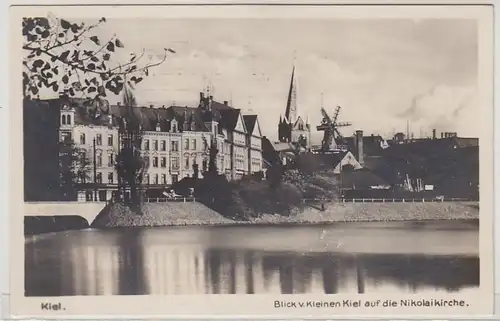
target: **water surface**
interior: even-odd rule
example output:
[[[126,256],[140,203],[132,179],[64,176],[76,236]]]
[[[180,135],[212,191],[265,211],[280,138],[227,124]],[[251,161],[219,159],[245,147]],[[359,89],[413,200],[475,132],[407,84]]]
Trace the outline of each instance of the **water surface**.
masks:
[[[181,294],[327,293],[412,293],[440,291],[475,291],[479,285],[479,244],[477,223],[450,221],[451,222],[391,223],[342,223],[330,225],[274,227],[270,226],[182,227],[68,231],[26,237],[25,292],[27,296]]]

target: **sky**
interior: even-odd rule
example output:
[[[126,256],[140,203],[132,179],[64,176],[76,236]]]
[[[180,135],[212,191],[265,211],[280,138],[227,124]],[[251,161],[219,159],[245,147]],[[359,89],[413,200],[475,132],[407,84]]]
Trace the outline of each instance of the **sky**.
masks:
[[[456,131],[461,136],[478,136],[476,124],[479,120],[476,110],[478,106],[477,77],[477,26],[475,20],[455,19],[373,19],[336,19],[320,20],[290,19],[109,19],[95,33],[103,40],[116,34],[126,47],[114,59],[127,59],[131,53],[145,49],[150,62],[158,61],[165,48],[173,48],[177,53],[169,55],[163,64],[150,70],[150,75],[136,87],[137,101],[143,105],[197,105],[200,91],[211,85],[214,99],[220,101],[227,100],[245,113],[258,113],[263,134],[276,141],[278,117],[284,113],[292,66],[296,67],[298,114],[309,119],[313,129],[313,143],[319,143],[322,134],[314,130],[321,120],[320,108],[322,104],[332,115],[337,104],[342,107],[338,120],[351,122],[352,126],[340,130],[347,137],[360,128],[366,135],[379,134],[388,137],[399,131],[406,132],[407,121],[415,137],[431,135],[433,127],[439,132]],[[120,97],[108,97],[114,103]]]

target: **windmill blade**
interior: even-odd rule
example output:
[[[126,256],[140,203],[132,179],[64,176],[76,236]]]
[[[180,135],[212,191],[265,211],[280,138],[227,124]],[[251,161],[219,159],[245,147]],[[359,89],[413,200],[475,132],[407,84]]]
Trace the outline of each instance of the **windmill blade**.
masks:
[[[338,118],[341,107],[342,106],[337,106],[335,112],[333,119],[333,121],[335,124]]]
[[[327,121],[327,122],[331,124],[332,122],[331,118],[329,116],[323,107],[321,107],[321,112],[323,116]]]
[[[343,140],[344,139],[342,135],[338,130],[339,129],[335,128],[335,132],[339,138]]]

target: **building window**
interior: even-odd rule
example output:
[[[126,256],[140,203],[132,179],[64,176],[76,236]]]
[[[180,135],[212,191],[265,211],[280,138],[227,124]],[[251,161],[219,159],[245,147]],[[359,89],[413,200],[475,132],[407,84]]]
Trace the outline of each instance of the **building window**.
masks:
[[[102,182],[102,173],[98,172],[96,176],[96,183],[101,184]]]
[[[113,184],[113,172],[109,172],[111,173],[108,173],[108,182],[109,184]]]
[[[172,182],[173,184],[178,182],[178,175],[177,174],[173,174],[172,177]]]
[[[196,145],[197,142],[196,139],[192,139],[192,149],[195,150],[196,150],[197,146],[196,147],[197,143]]]
[[[69,115],[67,115],[67,124],[70,125],[71,125],[71,116]]]
[[[62,120],[61,118],[61,123],[62,125],[66,125],[66,115],[63,115],[61,116]]]
[[[192,121],[190,124],[190,129],[191,131],[195,131],[196,127],[195,121]]]
[[[114,165],[114,157],[113,153],[110,152],[108,155],[108,167],[113,167]]]
[[[161,140],[160,144],[161,150],[161,151],[165,151],[166,149],[166,142],[165,140]]]
[[[97,134],[96,137],[96,145],[100,146],[101,144],[102,146],[102,136],[101,134]]]
[[[166,174],[161,174],[161,184],[166,185]]]
[[[67,132],[63,132],[62,134],[61,132],[61,141],[66,142],[67,142],[71,141],[72,137],[71,138],[71,133]]]
[[[150,181],[149,174],[145,174],[144,179],[145,184],[149,185],[150,183]]]
[[[154,179],[154,184],[158,184],[158,174],[155,174]]]
[[[158,167],[158,157],[153,157],[153,167]]]
[[[149,150],[149,140],[145,140],[144,143],[144,150]]]
[[[155,140],[153,142],[153,148],[156,152],[158,149],[158,142],[159,141]]]
[[[189,140],[187,137],[185,140],[185,144],[184,148],[185,150],[189,150]]]
[[[110,134],[108,136],[108,146],[113,146],[113,136],[114,135]]]
[[[97,167],[101,167],[102,165],[102,154],[98,153],[96,156],[96,165]]]
[[[81,133],[80,136],[80,144],[84,145],[85,143],[86,145],[86,140],[85,133]]]
[[[145,167],[149,167],[149,165],[150,161],[148,156],[144,156]]]
[[[178,147],[178,141],[172,141],[171,144],[171,151],[178,151],[179,147],[178,149],[179,145]]]
[[[161,159],[160,164],[162,168],[165,168],[166,166],[166,157],[161,157]]]
[[[172,132],[175,133],[177,132],[177,123],[172,123]]]
[[[177,157],[172,157],[171,160],[171,168],[174,170],[178,170],[179,168],[179,158]]]
[[[185,156],[185,169],[189,169],[189,162],[190,164],[189,160],[189,156]]]

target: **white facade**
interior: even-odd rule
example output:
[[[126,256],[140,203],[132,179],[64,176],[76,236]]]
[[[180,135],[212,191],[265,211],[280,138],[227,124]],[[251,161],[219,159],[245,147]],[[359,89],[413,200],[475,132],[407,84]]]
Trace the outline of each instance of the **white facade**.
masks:
[[[243,118],[240,113],[234,130],[223,129],[219,130],[217,121],[204,124],[211,131],[194,131],[186,130],[180,131],[176,120],[172,118],[170,131],[161,131],[159,125],[155,131],[145,131],[142,138],[141,154],[147,162],[144,178],[144,184],[151,185],[170,185],[186,177],[194,177],[193,165],[198,164],[198,177],[202,178],[204,160],[208,160],[208,148],[215,135],[215,140],[218,149],[217,160],[217,167],[220,174],[226,174],[228,179],[238,179],[245,175],[262,171],[262,151],[260,126],[256,124],[251,134],[247,132]],[[88,180],[82,183],[96,183],[108,185],[118,185],[118,176],[115,169],[115,161],[120,148],[118,129],[117,125],[113,121],[113,116],[109,115],[109,122],[101,120],[100,125],[84,124],[80,121],[75,123],[75,108],[62,107],[61,111],[60,134],[61,140],[69,135],[77,148],[81,150],[89,165]],[[97,175],[94,179],[94,167]]]

